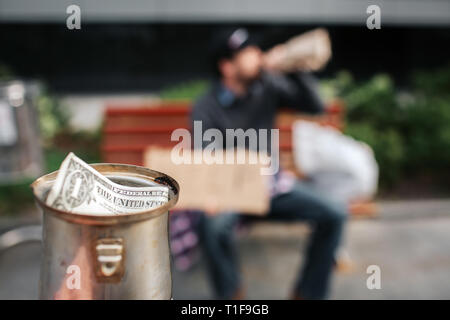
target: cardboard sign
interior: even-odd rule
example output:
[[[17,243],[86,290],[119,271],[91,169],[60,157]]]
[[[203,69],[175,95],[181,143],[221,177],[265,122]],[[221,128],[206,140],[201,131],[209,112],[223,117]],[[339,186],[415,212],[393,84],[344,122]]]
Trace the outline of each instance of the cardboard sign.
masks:
[[[145,151],[144,160],[144,165],[154,170],[162,172],[174,178],[180,184],[180,191],[179,200],[175,208],[182,209],[202,210],[212,215],[224,212],[230,212],[260,215],[266,214],[269,209],[268,177],[261,174],[262,163],[252,164],[248,161],[243,164],[237,164],[235,160],[233,164],[221,163],[206,164],[204,160],[199,164],[194,164],[194,153],[201,153],[201,150],[191,151],[191,161],[186,161],[182,164],[175,164],[171,157],[171,149],[164,149],[151,147]],[[248,151],[236,151],[246,153],[247,161],[250,156]]]

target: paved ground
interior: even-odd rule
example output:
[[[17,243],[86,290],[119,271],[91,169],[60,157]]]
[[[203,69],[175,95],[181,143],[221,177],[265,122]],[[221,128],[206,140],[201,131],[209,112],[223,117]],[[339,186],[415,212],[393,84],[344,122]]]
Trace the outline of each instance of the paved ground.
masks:
[[[381,214],[377,219],[353,220],[348,224],[345,249],[353,264],[353,268],[344,272],[338,272],[334,278],[331,295],[332,299],[450,299],[450,200],[438,201],[415,201],[381,202]],[[300,265],[308,231],[305,225],[261,224],[239,239],[243,275],[248,299],[286,299],[293,280]],[[39,243],[30,243],[17,246],[0,254],[0,299],[32,299],[37,297],[37,285],[39,274]],[[207,299],[211,296],[204,270],[204,263],[201,258],[199,263],[188,272],[174,272],[174,299],[188,298]],[[378,265],[381,269],[381,290],[369,290],[366,286],[366,267],[373,264]],[[0,220],[0,227],[12,222]]]

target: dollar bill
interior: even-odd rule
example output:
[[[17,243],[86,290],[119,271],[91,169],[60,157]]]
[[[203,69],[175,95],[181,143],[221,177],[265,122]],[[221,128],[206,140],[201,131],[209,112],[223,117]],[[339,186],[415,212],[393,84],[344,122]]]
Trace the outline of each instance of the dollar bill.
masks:
[[[168,201],[168,186],[131,187],[117,184],[101,174],[74,154],[70,153],[62,163],[55,181],[50,191],[46,200],[46,204],[60,210],[83,214],[91,214],[100,215],[132,213],[151,209],[162,205]]]

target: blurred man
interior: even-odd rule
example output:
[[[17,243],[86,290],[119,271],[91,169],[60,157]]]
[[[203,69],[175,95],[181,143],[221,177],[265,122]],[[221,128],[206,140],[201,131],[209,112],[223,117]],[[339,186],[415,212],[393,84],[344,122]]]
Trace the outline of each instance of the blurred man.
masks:
[[[325,109],[316,92],[315,82],[312,76],[306,73],[298,72],[290,74],[282,74],[276,69],[277,51],[265,56],[260,48],[252,42],[246,29],[241,29],[231,30],[215,37],[214,52],[214,66],[219,78],[217,82],[206,95],[200,98],[195,104],[192,115],[192,121],[202,121],[204,131],[211,128],[219,129],[225,137],[227,129],[268,129],[272,129],[278,107],[290,107],[312,113],[320,113]],[[273,178],[271,205],[267,218],[288,221],[309,221],[313,227],[305,263],[299,275],[298,280],[292,291],[292,298],[315,299],[326,298],[328,286],[334,263],[334,255],[339,243],[347,212],[340,206],[329,201],[293,178],[280,172]],[[205,214],[200,224],[200,233],[208,262],[209,270],[217,298],[224,299],[243,298],[243,292],[239,272],[234,241],[234,227],[239,218],[238,214],[222,213],[213,217]]]

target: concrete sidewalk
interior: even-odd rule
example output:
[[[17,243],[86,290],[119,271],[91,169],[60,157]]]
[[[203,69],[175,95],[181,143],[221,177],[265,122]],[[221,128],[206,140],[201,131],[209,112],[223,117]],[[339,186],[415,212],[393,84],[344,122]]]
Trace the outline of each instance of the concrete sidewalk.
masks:
[[[352,270],[336,272],[332,285],[330,299],[450,299],[450,200],[416,200],[414,201],[387,201],[379,203],[380,212],[378,218],[372,219],[351,220],[347,227],[345,242],[343,246],[345,255],[349,256],[352,263]],[[308,230],[306,225],[267,224],[261,223],[253,228],[248,235],[239,239],[241,265],[248,299],[287,299],[293,283],[303,260]],[[175,298],[180,299],[196,298],[201,299],[211,298],[211,292],[206,278],[204,261],[200,260],[199,264],[187,273],[174,272]],[[369,265],[378,265],[381,270],[381,289],[369,290],[366,285],[368,275],[366,271]]]
[[[344,249],[351,259],[353,265],[351,270],[335,273],[330,299],[450,299],[450,217],[440,217],[438,218],[388,221],[384,220],[362,220],[349,222]],[[248,299],[286,299],[302,262],[307,233],[302,226],[268,225],[258,227],[258,231],[239,240],[242,269]],[[195,298],[202,299],[211,298],[211,293],[204,274],[205,267],[203,260],[198,265],[187,273],[174,272],[175,298],[180,299]],[[378,265],[381,269],[381,290],[369,290],[366,285],[367,276],[366,270],[369,265]]]
[[[377,219],[353,220],[348,224],[344,248],[352,260],[353,269],[346,272],[338,272],[334,278],[330,298],[335,299],[450,299],[450,200],[429,200],[425,201],[380,202],[380,215]],[[308,229],[306,225],[298,224],[293,225],[260,223],[238,240],[244,281],[248,299],[283,299],[287,298],[299,267],[302,262]],[[40,245],[36,242],[17,246],[0,254],[0,299],[32,299],[37,297],[37,287],[39,272]],[[206,277],[204,261],[200,258],[199,263],[186,273],[174,270],[174,299],[208,299],[212,297]],[[369,290],[366,286],[366,268],[373,263],[381,268],[381,290]]]

